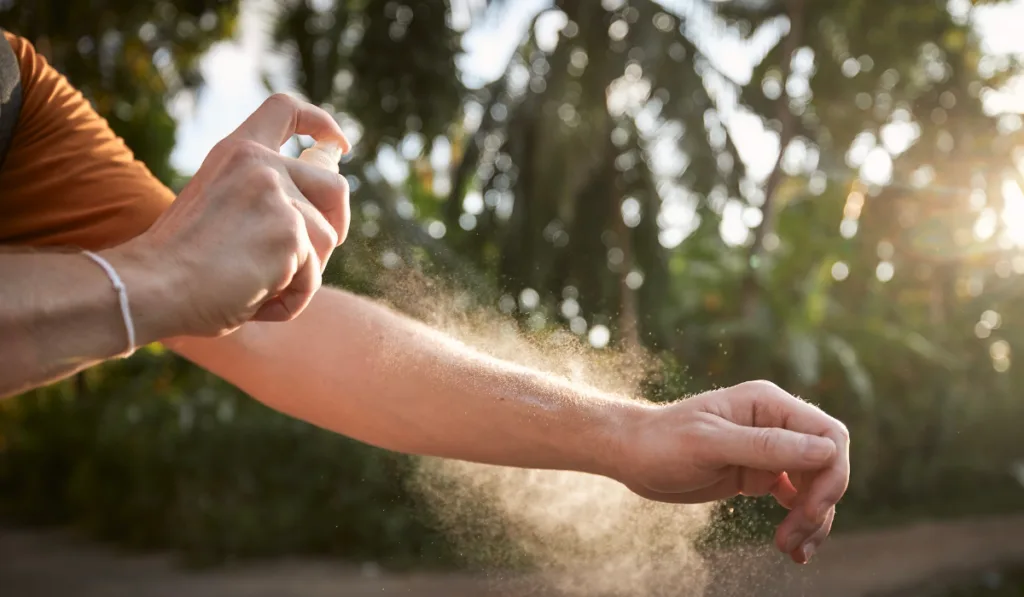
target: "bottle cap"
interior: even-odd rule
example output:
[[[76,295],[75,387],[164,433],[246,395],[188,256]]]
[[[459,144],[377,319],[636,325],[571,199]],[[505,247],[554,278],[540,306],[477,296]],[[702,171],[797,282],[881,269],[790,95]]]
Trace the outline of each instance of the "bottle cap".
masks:
[[[304,161],[311,163],[334,172],[339,172],[339,163],[343,155],[343,151],[341,146],[338,142],[331,140],[317,141],[313,146],[301,152],[298,159]]]

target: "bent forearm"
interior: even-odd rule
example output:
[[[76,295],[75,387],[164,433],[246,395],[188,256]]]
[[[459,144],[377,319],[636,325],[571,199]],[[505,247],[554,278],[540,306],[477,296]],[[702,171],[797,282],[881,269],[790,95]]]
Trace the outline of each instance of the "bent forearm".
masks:
[[[123,352],[127,347],[126,329],[121,314],[117,294],[106,274],[97,264],[81,254],[62,252],[6,251],[0,252],[0,397],[10,396],[60,379]],[[143,267],[127,254],[115,250],[102,253],[119,271],[127,287],[140,343],[154,341],[160,332],[153,319],[161,316],[154,312],[154,298],[160,294],[156,287],[160,282],[153,272],[141,276]]]
[[[171,349],[233,383],[265,404],[285,413],[370,444],[400,452],[519,467],[575,470],[600,474],[613,474],[608,468],[627,414],[643,406],[629,401],[581,389],[559,379],[485,356],[442,334],[359,296],[325,287],[298,319],[284,324],[248,324],[233,335],[218,339],[177,339],[167,343]]]

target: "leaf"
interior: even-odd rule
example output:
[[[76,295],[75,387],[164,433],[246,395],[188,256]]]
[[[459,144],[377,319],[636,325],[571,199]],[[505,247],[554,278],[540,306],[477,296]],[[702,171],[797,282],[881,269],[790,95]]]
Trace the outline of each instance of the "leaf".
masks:
[[[830,334],[826,336],[824,343],[828,350],[837,358],[845,373],[851,388],[860,400],[862,408],[868,409],[874,406],[874,394],[871,376],[861,363],[853,346],[839,336]]]
[[[828,292],[832,285],[831,267],[832,259],[826,258],[821,261],[818,267],[810,272],[805,283],[804,316],[808,325],[816,329],[824,320],[830,300]]]
[[[820,380],[820,351],[815,337],[810,333],[803,331],[791,330],[787,335],[789,360],[798,378],[807,385],[814,385]]]
[[[966,36],[964,31],[959,29],[947,31],[943,39],[943,43],[946,49],[952,52],[958,52],[962,51],[966,44]]]
[[[877,323],[866,326],[867,330],[883,338],[900,344],[907,349],[921,357],[950,369],[958,369],[961,365],[959,360],[952,354],[939,347],[917,332],[902,329],[892,324],[886,323]]]
[[[804,176],[784,176],[776,189],[774,202],[776,210],[781,210],[793,202],[799,200],[807,195],[807,178]]]

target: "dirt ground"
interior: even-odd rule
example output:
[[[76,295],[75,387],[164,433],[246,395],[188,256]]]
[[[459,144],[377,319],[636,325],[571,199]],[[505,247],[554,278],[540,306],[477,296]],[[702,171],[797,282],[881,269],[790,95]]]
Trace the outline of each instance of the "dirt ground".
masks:
[[[186,572],[176,568],[170,558],[159,556],[127,556],[65,534],[0,530],[0,595],[7,597],[130,597],[363,597],[367,596],[460,597],[522,597],[535,591],[511,590],[494,580],[476,579],[466,575],[381,575],[335,562],[313,561],[287,561],[229,568],[203,573]],[[902,597],[924,596],[924,590],[907,590],[934,578],[967,574],[1011,563],[1024,563],[1024,516],[923,524],[897,529],[843,535],[832,538],[810,566],[790,564],[768,550],[724,554],[712,564],[716,577],[706,597],[877,597],[900,593]]]

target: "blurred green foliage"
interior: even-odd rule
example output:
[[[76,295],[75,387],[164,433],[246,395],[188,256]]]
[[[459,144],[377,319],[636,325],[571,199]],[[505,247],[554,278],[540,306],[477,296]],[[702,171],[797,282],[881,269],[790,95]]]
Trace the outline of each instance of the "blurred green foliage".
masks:
[[[1024,252],[1004,237],[1024,245],[1024,225],[998,214],[1015,199],[1021,115],[991,113],[982,102],[1020,71],[1012,58],[985,55],[964,11],[982,3],[834,1],[689,2],[557,0],[534,20],[561,15],[565,23],[554,44],[529,27],[500,78],[479,88],[462,81],[456,67],[466,31],[454,30],[448,1],[279,1],[274,41],[295,60],[298,87],[315,103],[331,105],[361,132],[356,152],[343,164],[353,187],[353,234],[328,268],[331,281],[361,293],[380,295],[386,270],[412,266],[462,286],[470,304],[501,309],[538,334],[559,326],[581,334],[606,325],[614,347],[647,349],[663,366],[642,385],[650,399],[665,400],[753,378],[771,379],[844,420],[853,432],[854,479],[838,524],[889,523],[907,515],[951,515],[1020,507],[1024,493],[1011,471],[1024,455],[1019,436],[1022,332]],[[410,461],[287,419],[169,354],[147,353],[0,405],[0,494],[15,521],[81,524],[99,536],[141,547],[175,546],[197,563],[244,555],[320,552],[399,563],[448,561],[452,555],[402,481]],[[174,127],[162,106],[170,97],[196,85],[195,60],[209,44],[233,31],[235,3],[195,2],[168,13],[167,3],[141,3],[69,24],[43,3],[0,3],[0,26],[27,29],[70,56],[59,62],[151,166],[166,174]],[[166,47],[184,86],[160,84],[148,69],[115,62],[116,86],[82,51],[81,35],[134,40],[145,27],[147,57]],[[722,505],[723,539],[765,532],[778,512],[762,500],[735,500]],[[740,138],[751,122],[763,124],[785,149],[760,178],[747,171]],[[723,66],[724,37],[747,43],[755,64],[747,81]],[[472,27],[501,24],[516,3],[491,2]],[[386,159],[407,167],[397,182],[381,173]],[[117,120],[119,100],[151,107]],[[753,39],[772,42],[759,54]]]

